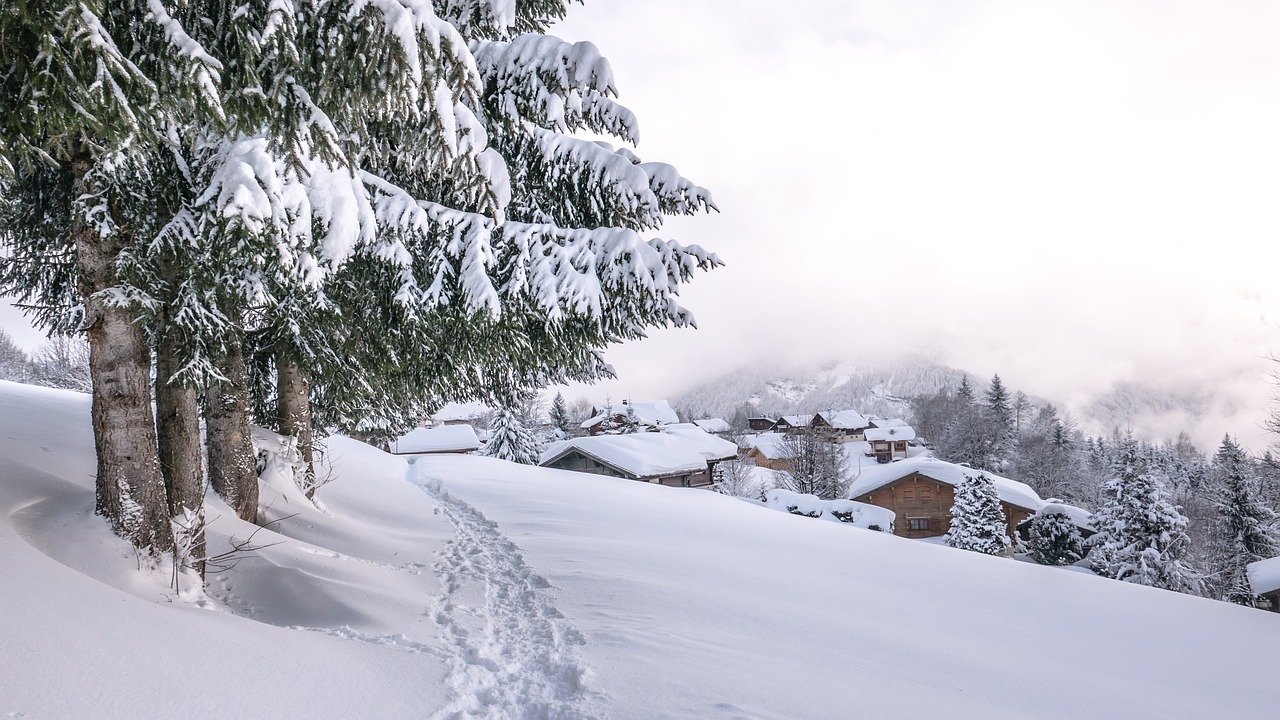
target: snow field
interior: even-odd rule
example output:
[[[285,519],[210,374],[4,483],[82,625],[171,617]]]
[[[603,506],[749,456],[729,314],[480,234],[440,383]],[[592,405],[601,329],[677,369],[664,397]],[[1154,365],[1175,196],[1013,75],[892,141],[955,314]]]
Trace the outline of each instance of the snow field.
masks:
[[[0,658],[0,715],[60,718],[208,717],[417,718],[834,718],[840,717],[1171,718],[1271,716],[1271,650],[1280,636],[1280,619],[1260,611],[952,549],[776,511],[717,494],[523,466],[481,457],[422,457],[411,464],[344,437],[328,440],[334,479],[319,489],[317,508],[271,476],[263,482],[266,527],[253,537],[263,548],[211,577],[207,594],[175,598],[163,571],[141,572],[131,549],[92,515],[93,446],[85,395],[0,383]],[[211,500],[210,543],[216,552],[255,530]]]

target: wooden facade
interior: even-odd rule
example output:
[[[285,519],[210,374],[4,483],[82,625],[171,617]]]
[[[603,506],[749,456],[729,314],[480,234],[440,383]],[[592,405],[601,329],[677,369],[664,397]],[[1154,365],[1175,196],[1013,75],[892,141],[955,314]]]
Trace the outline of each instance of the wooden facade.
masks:
[[[771,429],[776,421],[774,418],[761,417],[748,418],[748,425],[750,430],[754,432],[765,432]]]
[[[886,508],[895,512],[895,535],[916,539],[942,536],[950,529],[951,510],[955,497],[955,490],[952,485],[939,481],[918,472],[914,472],[898,480],[852,499]],[[1007,520],[1007,532],[1011,538],[1016,538],[1016,527],[1035,513],[1031,510],[1002,501],[1001,506]]]
[[[874,456],[879,463],[887,463],[896,458],[907,458],[908,442],[905,440],[874,440],[870,442],[870,455]]]

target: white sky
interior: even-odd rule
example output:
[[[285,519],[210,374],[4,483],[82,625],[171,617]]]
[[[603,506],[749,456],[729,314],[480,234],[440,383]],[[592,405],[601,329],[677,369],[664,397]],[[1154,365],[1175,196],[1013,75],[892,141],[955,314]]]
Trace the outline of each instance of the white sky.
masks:
[[[644,399],[669,396],[728,369],[768,357],[789,360],[861,359],[921,349],[984,378],[997,371],[1012,387],[1073,404],[1119,380],[1215,391],[1230,409],[1204,423],[1203,443],[1229,430],[1255,449],[1269,441],[1258,429],[1271,392],[1264,357],[1280,347],[1280,289],[1270,280],[1280,267],[1280,4],[1268,1],[903,0],[837,1],[589,0],[552,32],[569,40],[590,39],[611,59],[623,101],[641,119],[640,157],[669,162],[712,191],[722,214],[672,221],[658,234],[718,251],[728,266],[696,279],[684,296],[701,329],[665,332],[608,352],[623,380],[569,393]],[[28,346],[38,342],[1,306],[0,322]]]
[[[1206,444],[1229,429],[1254,448],[1268,442],[1259,429],[1271,390],[1263,358],[1280,345],[1280,289],[1270,280],[1280,267],[1280,5],[1273,2],[879,1],[794,0],[790,3],[592,0],[552,31],[569,40],[590,39],[612,60],[621,96],[641,120],[640,157],[670,162],[711,190],[723,214],[672,222],[660,234],[718,251],[728,266],[696,281],[684,296],[702,326],[698,331],[670,331],[609,353],[623,378],[589,394],[646,398],[673,394],[693,382],[760,357],[857,359],[920,349],[985,378],[996,371],[1015,388],[1071,403],[1122,380],[1220,392],[1230,409],[1201,433]]]

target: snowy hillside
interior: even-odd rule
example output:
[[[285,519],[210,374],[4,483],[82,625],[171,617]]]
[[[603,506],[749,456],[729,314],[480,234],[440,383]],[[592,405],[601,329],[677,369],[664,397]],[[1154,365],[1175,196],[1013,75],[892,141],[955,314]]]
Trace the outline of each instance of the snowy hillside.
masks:
[[[849,408],[884,416],[901,416],[907,412],[906,400],[915,395],[925,394],[956,385],[966,373],[923,359],[911,358],[898,362],[872,365],[852,362],[840,362],[805,368],[755,366],[734,371],[673,398],[673,405],[688,417],[732,417],[736,409],[746,402],[757,412],[767,415]],[[970,380],[977,385],[980,381],[970,375]]]
[[[1280,638],[1280,617],[1251,609],[903,539],[879,532],[795,516],[712,493],[514,465],[481,457],[421,458],[412,464],[345,438],[330,439],[334,479],[319,489],[317,508],[275,481],[263,486],[268,523],[235,568],[212,573],[207,595],[173,596],[164,574],[140,572],[132,551],[92,515],[93,447],[86,396],[0,382],[0,601],[6,620],[0,632],[0,715],[57,718],[214,717],[403,718],[839,718],[843,717],[1130,718],[1270,717],[1272,712],[1271,650]],[[214,553],[254,531],[210,497]]]

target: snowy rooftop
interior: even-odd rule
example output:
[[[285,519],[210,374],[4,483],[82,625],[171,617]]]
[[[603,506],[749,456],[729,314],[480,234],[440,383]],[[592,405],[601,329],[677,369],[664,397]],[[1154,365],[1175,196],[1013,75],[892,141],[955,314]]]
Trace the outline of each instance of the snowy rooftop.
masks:
[[[575,450],[637,478],[645,478],[706,470],[708,461],[730,458],[736,455],[737,445],[709,434],[692,424],[677,424],[659,432],[645,432],[620,435],[601,435],[575,438],[553,443],[541,456],[540,464],[546,465]]]
[[[864,433],[867,441],[908,441],[913,440],[917,437],[914,429],[909,426],[903,425],[897,426],[871,428],[867,428]]]
[[[1037,512],[1045,503],[1027,484],[992,474],[929,457],[918,456],[889,463],[864,466],[860,475],[850,488],[849,497],[856,498],[892,483],[913,473],[917,473],[955,487],[967,477],[982,472],[993,480],[1001,501]]]
[[[1275,557],[1250,563],[1247,568],[1248,579],[1253,593],[1259,595],[1272,592],[1280,589],[1280,557]]]
[[[870,420],[862,414],[853,410],[843,410],[839,411],[830,411],[817,413],[831,427],[835,429],[845,429],[856,430],[866,428],[870,424]]]
[[[870,421],[878,428],[885,428],[908,427],[908,423],[900,418],[878,418],[874,416],[871,416]]]
[[[785,421],[787,424],[793,427],[808,427],[812,419],[812,416],[804,415],[784,415],[779,420]]]
[[[851,524],[857,527],[868,529],[873,526],[884,532],[891,532],[896,518],[894,511],[875,505],[849,500],[823,500],[813,495],[794,492],[776,488],[767,492],[765,505],[771,508],[790,512],[790,508],[795,508],[798,512],[830,521]],[[842,520],[835,516],[837,512],[848,516],[848,520]]]
[[[697,426],[710,433],[727,433],[731,431],[731,427],[727,420],[720,418],[706,418],[693,421]]]
[[[477,450],[480,442],[474,430],[469,424],[458,424],[416,429],[395,440],[392,444],[392,454],[446,453],[451,452],[467,452]]]
[[[485,416],[490,410],[486,405],[476,402],[466,403],[448,403],[430,417],[436,422],[467,421]]]
[[[749,439],[750,445],[756,449],[767,458],[774,459],[781,457],[780,446],[786,436],[782,433],[771,432],[761,434]]]
[[[641,423],[654,426],[678,423],[679,418],[666,399],[653,402],[626,402],[613,404],[612,408],[614,416],[627,413],[628,406],[634,409],[635,414]],[[594,408],[596,413],[593,417],[583,422],[580,427],[588,428],[606,419],[605,406],[598,406]]]
[[[1086,509],[1054,501],[1048,501],[1040,509],[1038,514],[1060,513],[1066,516],[1079,528],[1096,531],[1092,521],[1094,515]]]

